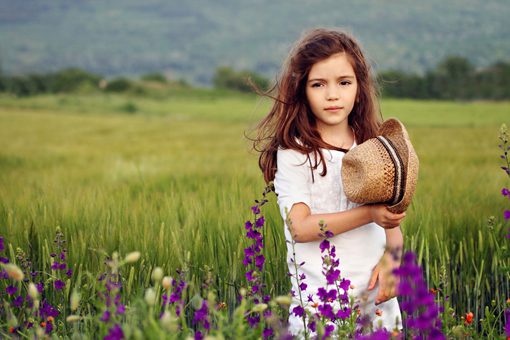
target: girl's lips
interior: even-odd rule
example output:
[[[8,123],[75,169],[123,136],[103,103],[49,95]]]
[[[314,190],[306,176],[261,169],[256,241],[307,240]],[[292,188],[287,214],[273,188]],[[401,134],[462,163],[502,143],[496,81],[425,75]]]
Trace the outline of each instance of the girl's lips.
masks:
[[[342,109],[342,107],[333,106],[331,107],[326,107],[325,110],[330,111],[337,111]]]

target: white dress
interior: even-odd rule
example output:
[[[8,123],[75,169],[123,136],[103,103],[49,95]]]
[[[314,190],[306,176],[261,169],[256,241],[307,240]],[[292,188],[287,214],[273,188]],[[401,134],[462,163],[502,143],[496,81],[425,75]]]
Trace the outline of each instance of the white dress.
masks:
[[[341,178],[342,159],[345,154],[340,151],[322,149],[327,166],[327,176],[320,176],[322,169],[322,164],[314,171],[313,178],[310,169],[310,163],[305,155],[297,151],[280,149],[277,153],[277,170],[274,181],[275,191],[278,196],[278,203],[284,223],[286,218],[285,207],[289,211],[295,203],[304,202],[310,209],[312,214],[339,212],[354,208],[359,205],[348,200],[343,190]],[[367,294],[366,290],[373,269],[383,255],[386,242],[385,230],[374,222],[365,225],[334,236],[329,240],[336,248],[336,254],[340,262],[341,277],[350,280],[354,288],[349,291],[349,295],[354,295],[361,308],[361,312],[371,318],[374,327],[378,328],[382,326],[391,331],[396,326],[401,329],[401,315],[397,299],[393,298],[377,306],[375,304],[378,286]],[[302,293],[305,304],[308,294],[314,294],[314,301],[319,301],[316,295],[318,287],[326,287],[326,280],[322,274],[322,260],[319,246],[320,241],[295,243],[296,263],[306,262],[297,273],[306,275],[307,290]],[[302,319],[291,314],[289,318],[289,330],[296,335],[303,329]],[[287,260],[290,273],[295,273],[294,263],[290,261],[292,254],[291,244],[287,242]],[[292,239],[287,226],[285,225],[285,237],[288,242]],[[299,297],[295,297],[290,308],[290,312],[299,302]],[[298,292],[296,280],[291,278],[293,291]],[[365,303],[359,303],[363,293]],[[381,311],[380,315],[376,315],[377,308]]]

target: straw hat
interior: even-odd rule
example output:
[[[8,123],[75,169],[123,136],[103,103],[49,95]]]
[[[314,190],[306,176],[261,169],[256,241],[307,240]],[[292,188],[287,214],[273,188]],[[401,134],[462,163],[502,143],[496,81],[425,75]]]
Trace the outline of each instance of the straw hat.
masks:
[[[342,175],[343,187],[347,197],[352,202],[364,204],[373,203],[383,203],[388,205],[388,209],[394,213],[400,213],[406,210],[410,203],[415,190],[418,175],[419,161],[405,128],[399,120],[393,118],[387,120],[381,125],[377,137],[368,140],[349,151],[343,158],[342,165]]]

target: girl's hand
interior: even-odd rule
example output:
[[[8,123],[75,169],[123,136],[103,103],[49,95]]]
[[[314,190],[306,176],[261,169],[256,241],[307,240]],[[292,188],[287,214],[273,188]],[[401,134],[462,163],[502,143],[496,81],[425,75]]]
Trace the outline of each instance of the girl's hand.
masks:
[[[389,211],[385,205],[378,204],[376,205],[372,205],[368,206],[370,209],[370,215],[372,220],[383,228],[388,229],[394,228],[399,226],[401,222],[404,218],[406,214],[404,212],[400,214],[395,214]]]
[[[385,251],[379,262],[375,267],[372,272],[368,287],[369,292],[375,288],[377,281],[379,282],[379,290],[374,303],[377,305],[390,299],[396,296],[399,278],[393,274],[393,270],[400,266],[400,261],[387,251]]]

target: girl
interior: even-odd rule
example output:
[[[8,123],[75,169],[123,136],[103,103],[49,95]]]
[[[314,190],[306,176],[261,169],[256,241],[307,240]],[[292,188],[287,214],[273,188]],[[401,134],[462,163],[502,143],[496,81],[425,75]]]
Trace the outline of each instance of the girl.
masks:
[[[406,213],[393,214],[382,205],[360,205],[349,202],[342,189],[341,172],[342,158],[348,150],[376,135],[381,119],[376,97],[375,84],[368,64],[357,42],[347,34],[334,30],[316,29],[307,33],[293,48],[283,69],[276,87],[277,92],[274,104],[268,115],[258,126],[258,136],[254,144],[255,149],[261,152],[259,162],[266,182],[273,181],[283,219],[289,218],[291,230],[285,228],[286,239],[295,241],[296,263],[306,262],[299,270],[299,275],[306,274],[307,288],[301,293],[305,300],[310,293],[317,302],[317,288],[327,286],[322,273],[322,260],[319,245],[321,240],[319,222],[323,221],[329,231],[335,235],[329,241],[335,246],[340,262],[341,276],[351,281],[350,295],[354,295],[364,315],[369,317],[375,328],[382,326],[389,330],[401,328],[400,313],[391,270],[400,264],[384,248],[402,249],[403,238],[399,226]],[[300,303],[296,296],[290,308],[289,329],[294,335],[303,332],[303,320],[292,313],[293,308]],[[290,260],[293,251],[288,241],[289,272],[294,272],[294,264]],[[298,293],[298,284],[293,277],[292,290]]]

